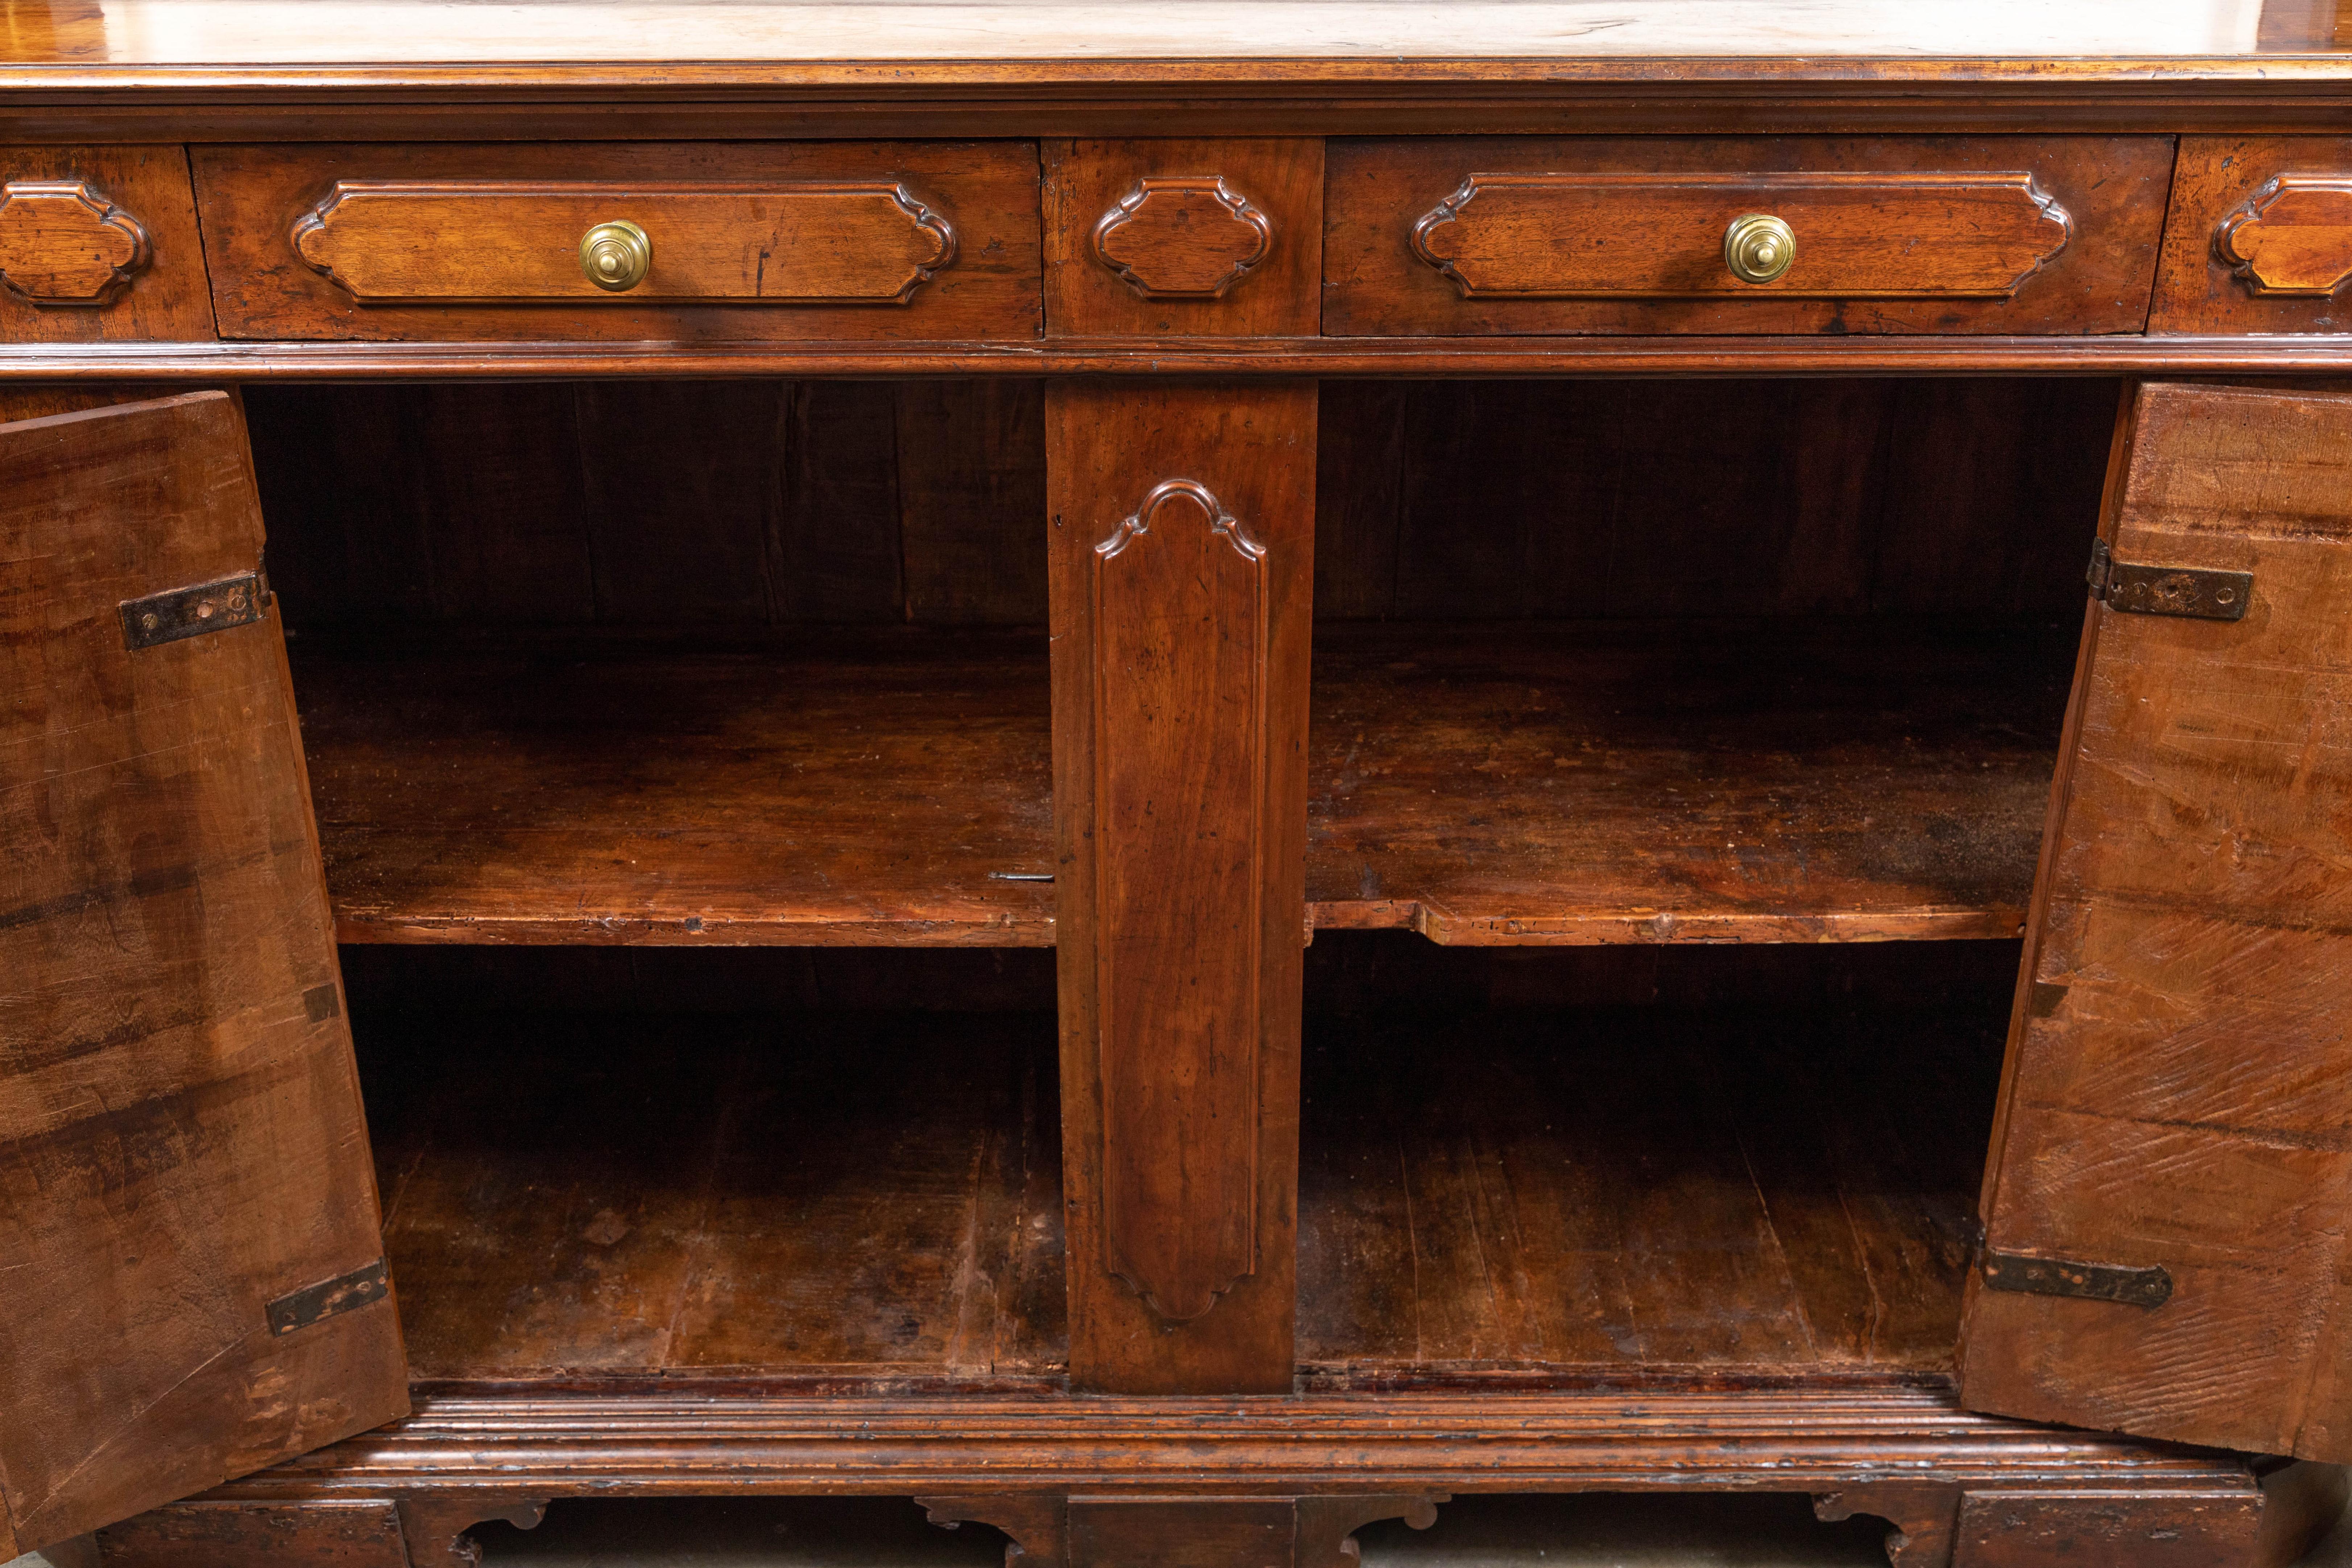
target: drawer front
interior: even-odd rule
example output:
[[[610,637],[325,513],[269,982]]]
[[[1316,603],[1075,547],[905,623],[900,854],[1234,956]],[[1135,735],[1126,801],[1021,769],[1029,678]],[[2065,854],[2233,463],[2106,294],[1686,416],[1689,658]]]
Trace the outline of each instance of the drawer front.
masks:
[[[2170,137],[1908,139],[1474,138],[1332,142],[1327,155],[1324,331],[1337,334],[1953,332],[2080,333],[2140,331],[2146,323],[2172,159]]]
[[[222,336],[261,339],[459,340],[1028,340],[1039,334],[1041,257],[1034,144],[909,142],[314,147],[227,147],[195,151],[196,183]]]
[[[2352,138],[2188,138],[2182,141],[2150,329],[2158,333],[2335,332],[2352,329]]]
[[[1318,331],[1324,169],[1321,140],[1154,139],[1046,142],[1046,324],[1055,336],[1312,336]]]
[[[212,339],[214,328],[185,152],[173,146],[0,147],[0,342],[76,342]]]

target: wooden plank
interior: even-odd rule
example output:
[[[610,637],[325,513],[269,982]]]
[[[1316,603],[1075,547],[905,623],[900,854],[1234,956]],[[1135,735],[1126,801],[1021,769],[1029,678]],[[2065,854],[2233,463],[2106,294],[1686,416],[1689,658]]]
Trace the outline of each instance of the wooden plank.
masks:
[[[2344,1377],[2348,1280],[2342,1219],[2352,1196],[2352,1073],[2341,1021],[2352,1009],[2343,937],[2352,900],[2352,766],[2346,763],[2352,666],[2340,608],[2352,590],[2352,504],[2343,481],[2343,453],[2352,447],[2352,399],[2340,395],[2159,384],[2142,387],[2120,427],[2105,530],[2118,561],[2253,573],[2252,603],[2238,622],[2091,609],[2039,879],[1984,1209],[1989,1249],[2076,1263],[2165,1270],[2171,1298],[2155,1308],[1972,1286],[1960,1368],[1965,1398],[1980,1409],[2231,1447],[2335,1460],[2352,1458],[2352,1389]]]
[[[219,1502],[185,1502],[144,1513],[99,1532],[97,1542],[101,1568],[239,1568],[264,1562],[285,1568],[412,1568],[395,1503],[381,1500],[329,1501],[281,1505]]]
[[[272,1331],[270,1303],[381,1259],[377,1205],[283,648],[273,616],[138,649],[127,648],[122,602],[254,572],[263,542],[240,410],[226,394],[199,394],[3,426],[0,432],[0,835],[12,847],[11,886],[0,925],[0,1466],[17,1542],[28,1548],[75,1535],[391,1419],[408,1408],[398,1325],[388,1296],[284,1334]]]
[[[1268,1392],[1290,1387],[1307,643],[1311,608],[1315,391],[1311,384],[1098,386],[1058,382],[1048,388],[1057,884],[1061,946],[1065,1178],[1071,1198],[1072,1379],[1078,1387],[1131,1392]]]
[[[1776,1005],[1751,985],[1700,1007],[1687,974],[1650,1006],[1491,1010],[1370,1002],[1310,1018],[1301,1196],[1300,1363],[1318,1387],[1374,1389],[1476,1380],[1535,1387],[1579,1378],[1691,1375],[1823,1376],[1934,1373],[1948,1365],[1969,1256],[1969,1195],[1976,1182],[2001,1025],[1997,1003],[1854,1002],[1871,988]],[[1820,968],[1806,950],[1781,950],[1782,969]],[[1929,997],[1916,964],[1890,970]],[[1937,1119],[1901,1114],[1921,1103],[1946,1108]]]
[[[1054,939],[1047,691],[1044,641],[1034,634],[840,630],[734,646],[552,634],[542,638],[302,640],[299,681],[338,932],[342,942],[1051,944]]]
[[[903,383],[895,389],[895,441],[906,619],[919,624],[1044,625],[1047,616],[1043,385],[1036,382],[926,382]]]
[[[2031,625],[1860,620],[1808,622],[1692,622],[1321,628],[1309,765],[1308,904],[1317,927],[1406,927],[1451,943],[2014,937],[2020,931],[2054,752],[2070,640]]]
[[[386,1244],[404,1297],[415,1374],[442,1384],[741,1375],[835,1389],[1031,1385],[1061,1371],[1064,1341],[1051,1023],[1040,1015],[796,1013],[765,1026],[686,1016],[597,1024],[558,1012],[527,1022],[386,1024],[370,1040],[368,1091],[387,1178]]]
[[[885,384],[802,381],[792,387],[784,508],[772,533],[769,546],[778,619],[825,622],[885,622],[903,619],[905,607],[896,393]]]

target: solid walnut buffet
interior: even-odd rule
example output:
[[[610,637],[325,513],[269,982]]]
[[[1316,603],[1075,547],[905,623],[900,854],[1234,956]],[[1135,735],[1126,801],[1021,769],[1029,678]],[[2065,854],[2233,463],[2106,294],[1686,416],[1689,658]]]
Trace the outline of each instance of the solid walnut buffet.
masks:
[[[446,1568],[565,1499],[792,1493],[892,1497],[1004,1532],[1007,1562],[1085,1568],[1341,1568],[1373,1522],[1429,1526],[1471,1492],[1798,1493],[1824,1521],[1877,1519],[1897,1568],[2246,1568],[2290,1562],[2342,1508],[2352,1447],[2352,21],[2312,0],[1958,8],[1644,0],[1604,19],[1576,5],[743,5],[15,0],[0,31],[0,1552],[116,1568]]]

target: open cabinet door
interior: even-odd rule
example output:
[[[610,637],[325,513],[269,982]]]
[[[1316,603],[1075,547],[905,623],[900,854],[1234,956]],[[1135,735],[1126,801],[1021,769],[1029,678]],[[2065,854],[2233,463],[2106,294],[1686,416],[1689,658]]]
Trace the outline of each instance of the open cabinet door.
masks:
[[[1985,1247],[1969,1284],[1959,1360],[1962,1401],[1977,1410],[2259,1452],[2352,1460],[2352,395],[2210,385],[2147,384],[2128,399],[2118,431],[2084,635],[2033,906],[1984,1196]]]
[[[263,536],[239,405],[217,391],[0,425],[0,1559],[44,1547],[405,1414],[405,1367],[383,1266],[377,1202],[281,633],[257,575]]]

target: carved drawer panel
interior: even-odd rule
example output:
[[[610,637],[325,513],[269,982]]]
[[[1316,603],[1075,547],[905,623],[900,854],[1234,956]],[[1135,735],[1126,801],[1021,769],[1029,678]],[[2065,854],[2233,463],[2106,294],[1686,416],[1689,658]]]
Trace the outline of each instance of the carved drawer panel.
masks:
[[[1039,332],[1038,172],[1032,144],[849,142],[385,147],[225,147],[195,151],[196,179],[224,336],[267,339],[1032,339]]]
[[[1050,335],[1191,336],[1313,335],[1318,330],[1324,164],[1320,140],[1146,140],[1047,142],[1046,322]]]
[[[2352,330],[2352,138],[2190,138],[2182,141],[2150,329],[2160,333],[2242,332],[2328,332]]]
[[[2145,325],[2170,167],[2172,140],[2162,137],[1783,139],[1470,138],[1333,142],[1328,148],[1323,330],[1337,334],[1948,332],[2076,333],[2139,331]]]
[[[0,148],[0,343],[212,339],[214,331],[185,153],[176,146],[91,148],[44,147]]]

